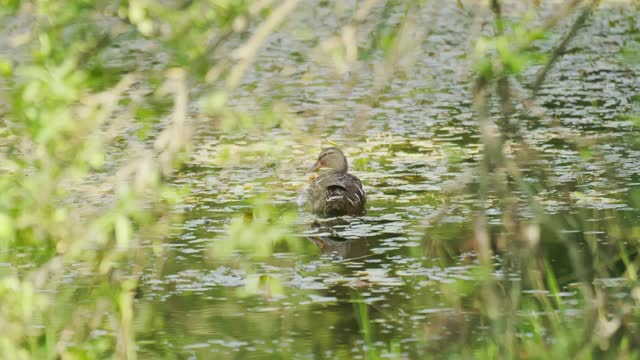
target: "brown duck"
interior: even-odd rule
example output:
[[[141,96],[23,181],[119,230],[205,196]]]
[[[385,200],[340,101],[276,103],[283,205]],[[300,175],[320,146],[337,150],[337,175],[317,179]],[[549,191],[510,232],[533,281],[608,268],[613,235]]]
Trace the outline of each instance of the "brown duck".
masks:
[[[327,168],[327,170],[320,174],[312,183],[309,188],[309,195],[312,211],[316,214],[322,216],[338,216],[349,215],[353,216],[362,215],[365,211],[365,207],[367,196],[362,187],[361,181],[355,176],[348,173],[348,166],[346,158],[341,150],[334,147],[330,147],[322,151],[314,165],[307,170],[307,172],[315,171],[321,168]]]

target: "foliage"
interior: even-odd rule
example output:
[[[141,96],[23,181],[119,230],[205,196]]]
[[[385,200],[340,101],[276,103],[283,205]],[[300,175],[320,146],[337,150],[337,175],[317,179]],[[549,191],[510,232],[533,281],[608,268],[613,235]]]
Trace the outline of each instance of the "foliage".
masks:
[[[31,24],[16,45],[20,57],[3,59],[4,84],[8,86],[3,117],[5,128],[0,145],[3,151],[0,210],[2,258],[29,266],[2,278],[3,308],[0,324],[11,332],[3,332],[0,353],[7,358],[95,358],[109,356],[135,358],[132,305],[139,271],[144,264],[140,250],[148,240],[166,232],[174,218],[167,210],[180,199],[178,192],[163,181],[182,160],[189,145],[189,125],[186,120],[187,102],[187,74],[182,68],[167,69],[157,81],[143,82],[142,72],[119,74],[101,69],[100,56],[109,47],[117,46],[117,33],[110,33],[101,21],[114,21],[129,32],[136,34],[127,21],[141,22],[136,5],[119,9],[129,10],[129,17],[116,18],[112,4],[77,1],[64,6],[51,2],[24,2],[12,4],[13,12],[5,16],[31,20]],[[170,97],[173,108],[146,117],[139,111],[148,86],[160,97]],[[158,122],[167,118],[162,130],[129,138],[132,123]],[[63,286],[70,264],[83,263],[74,279],[74,286]],[[113,342],[92,335],[97,329],[108,329],[115,334]],[[106,161],[115,153],[132,155],[114,163]],[[61,304],[76,304],[56,315]],[[46,324],[43,328],[33,327],[39,323]]]

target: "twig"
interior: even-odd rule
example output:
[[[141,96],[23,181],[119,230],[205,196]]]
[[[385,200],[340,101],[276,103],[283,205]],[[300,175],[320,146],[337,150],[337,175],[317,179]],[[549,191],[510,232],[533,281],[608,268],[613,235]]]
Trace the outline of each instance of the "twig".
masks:
[[[497,94],[500,100],[503,115],[500,123],[505,135],[514,135],[518,130],[510,123],[510,116],[513,111],[509,78],[508,76],[502,76],[497,79]],[[491,0],[491,6],[493,13],[494,11],[496,31],[499,36],[502,36],[504,32],[504,26],[502,18],[502,8],[499,0]]]
[[[492,0],[491,3],[491,8],[496,18],[496,29],[499,35],[501,35],[504,31],[504,26],[502,22],[502,16],[501,5],[499,1],[497,0]]]
[[[111,44],[111,36],[107,33],[101,35],[92,47],[83,52],[78,55],[76,62],[76,67],[80,68],[87,64],[88,61],[100,51]]]
[[[258,27],[250,39],[242,46],[233,51],[232,57],[239,59],[239,63],[233,67],[227,79],[227,89],[230,93],[234,91],[239,84],[245,72],[254,59],[259,49],[268,37],[285,19],[289,13],[295,9],[300,0],[287,0],[272,12],[270,16],[262,23]]]
[[[582,27],[597,5],[599,4],[600,0],[592,0],[590,4],[586,6],[571,27],[569,31],[556,47],[553,51],[549,60],[545,65],[538,73],[532,87],[532,98],[536,95],[550,70],[554,64],[565,51],[567,46],[577,33],[580,28]]]

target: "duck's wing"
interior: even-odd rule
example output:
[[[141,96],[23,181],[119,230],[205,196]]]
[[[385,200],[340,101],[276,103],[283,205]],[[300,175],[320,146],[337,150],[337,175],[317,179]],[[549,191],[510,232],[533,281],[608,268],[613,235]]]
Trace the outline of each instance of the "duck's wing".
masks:
[[[366,192],[364,190],[361,182],[356,176],[349,174],[345,174],[341,185],[346,191],[347,193],[352,194],[356,197],[358,201],[362,203],[363,207],[366,202],[367,198]]]
[[[317,178],[314,185],[323,188],[327,189],[332,188],[340,188],[350,193],[358,194],[359,197],[366,199],[366,195],[362,187],[362,183],[356,176],[349,174],[328,174],[327,176],[323,175]]]
[[[317,206],[316,212],[328,215],[359,214],[363,212],[366,203],[367,197],[362,187],[361,181],[355,176],[348,174],[331,174],[331,176],[322,176],[318,178],[312,186],[312,194],[314,188],[324,190],[315,192],[318,198],[315,207]]]

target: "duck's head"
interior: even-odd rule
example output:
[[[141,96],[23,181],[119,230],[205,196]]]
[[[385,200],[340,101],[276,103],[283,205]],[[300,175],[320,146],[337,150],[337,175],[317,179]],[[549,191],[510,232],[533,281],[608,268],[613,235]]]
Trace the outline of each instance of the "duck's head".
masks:
[[[342,152],[342,151],[334,147],[330,147],[323,150],[318,157],[318,159],[313,166],[312,166],[305,172],[307,173],[315,171],[321,168],[327,168],[333,171],[344,173],[348,172],[348,166],[346,158]]]

